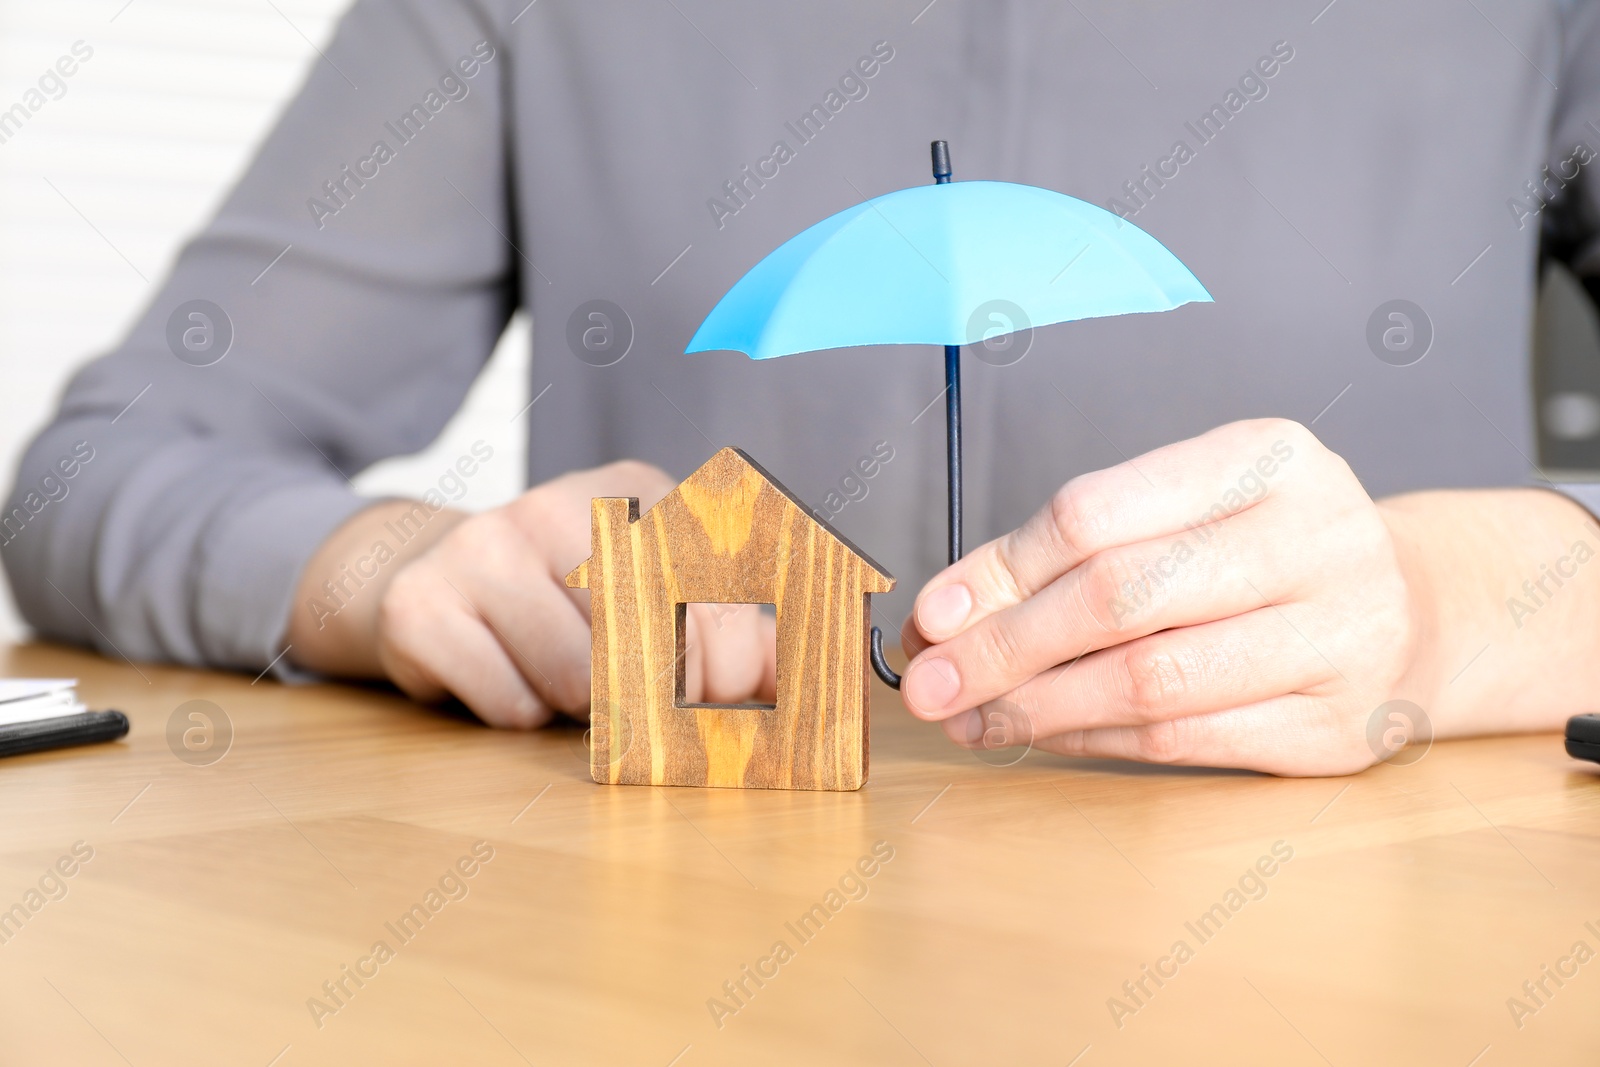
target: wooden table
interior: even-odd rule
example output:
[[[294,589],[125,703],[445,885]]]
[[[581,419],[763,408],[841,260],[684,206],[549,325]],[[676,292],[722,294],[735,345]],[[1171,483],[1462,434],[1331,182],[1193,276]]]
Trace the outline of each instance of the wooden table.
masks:
[[[0,1061],[9,1064],[678,1064],[1438,1064],[1442,1066],[1600,1063],[1600,959],[1571,959],[1577,941],[1600,953],[1600,776],[1547,736],[1437,744],[1421,761],[1340,780],[1276,780],[1251,774],[1159,769],[1029,754],[1013,767],[991,767],[900,712],[887,690],[876,690],[871,782],[857,794],[598,787],[588,780],[581,731],[500,734],[355,687],[286,688],[265,680],[114,662],[35,644],[3,652],[6,675],[76,676],[90,705],[124,708],[134,724],[126,742],[0,762],[0,909],[23,903],[26,919],[0,929]],[[194,699],[213,701],[232,725],[231,746],[213,763],[223,732],[168,744],[168,720]],[[1522,986],[1546,966],[1577,972],[1534,1002]]]

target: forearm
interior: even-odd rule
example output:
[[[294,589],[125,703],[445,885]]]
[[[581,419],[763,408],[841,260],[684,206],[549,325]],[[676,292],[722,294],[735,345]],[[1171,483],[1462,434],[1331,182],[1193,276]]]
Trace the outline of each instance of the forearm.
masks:
[[[393,500],[377,503],[355,514],[335,531],[314,554],[299,577],[285,637],[290,647],[288,658],[300,667],[329,675],[358,678],[376,678],[385,675],[378,658],[378,611],[385,591],[398,572],[429,549],[469,515],[449,508],[435,512],[417,501]]]
[[[93,645],[109,656],[261,671],[281,652],[281,624],[295,576],[321,540],[364,503],[318,459],[309,462],[289,449],[194,432],[193,421],[173,409],[183,398],[166,379],[113,425],[113,420],[146,378],[129,360],[109,357],[75,378],[59,415],[28,448],[0,537],[0,550],[20,610],[41,636]],[[239,437],[248,437],[247,419],[242,414],[232,420]]]
[[[1417,492],[1380,501],[1379,508],[1394,537],[1421,626],[1412,663],[1396,692],[1425,709],[1438,736],[1558,729],[1570,714],[1593,709],[1600,684],[1600,566],[1592,565],[1600,544],[1600,530],[1590,513],[1564,496],[1540,489]]]

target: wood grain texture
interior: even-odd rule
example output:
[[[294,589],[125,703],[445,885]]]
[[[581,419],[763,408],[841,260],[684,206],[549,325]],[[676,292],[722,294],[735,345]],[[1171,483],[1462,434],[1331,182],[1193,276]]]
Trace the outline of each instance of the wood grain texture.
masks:
[[[865,782],[868,770],[870,594],[892,590],[895,580],[824,523],[743,452],[725,447],[642,516],[635,498],[598,498],[593,501],[591,556],[567,577],[567,585],[591,589],[592,659],[591,718],[593,780],[603,783],[798,789],[855,790]],[[684,703],[680,682],[686,649],[683,605],[693,603],[774,604],[777,612],[777,705],[765,708]]]
[[[1566,758],[1557,735],[1441,742],[1420,762],[1334,781],[1153,768],[1034,754],[994,767],[899,710],[877,683],[872,781],[859,793],[605,788],[591,782],[581,729],[495,732],[366,688],[284,685],[264,679],[115,662],[38,644],[0,651],[0,673],[76,677],[89,704],[126,710],[133,726],[125,742],[0,760],[0,908],[10,908],[79,840],[96,854],[0,948],[0,1065],[98,1067],[595,1064],[691,1067],[1018,1064],[1084,1067],[1392,1065],[1590,1067],[1600,1061],[1600,960],[1589,961],[1518,1028],[1505,1003],[1571,950],[1600,915],[1600,768]],[[232,749],[210,767],[180,762],[165,739],[172,712],[192,699],[212,700],[232,719]],[[1295,855],[1203,946],[1185,931],[1281,839]],[[407,944],[385,931],[482,840],[495,854]],[[895,853],[807,942],[788,932],[882,841]],[[1119,1027],[1106,1006],[1182,937],[1196,954]],[[318,1023],[306,1005],[385,937],[398,953]],[[759,988],[744,977],[782,939],[795,955]],[[739,979],[753,991],[720,1026],[707,1005]]]

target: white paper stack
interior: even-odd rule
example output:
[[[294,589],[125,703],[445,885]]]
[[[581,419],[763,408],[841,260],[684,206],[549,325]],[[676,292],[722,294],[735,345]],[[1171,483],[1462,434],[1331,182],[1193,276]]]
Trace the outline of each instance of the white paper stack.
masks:
[[[79,701],[75,689],[77,679],[0,679],[0,726],[67,716],[87,711],[86,706]]]

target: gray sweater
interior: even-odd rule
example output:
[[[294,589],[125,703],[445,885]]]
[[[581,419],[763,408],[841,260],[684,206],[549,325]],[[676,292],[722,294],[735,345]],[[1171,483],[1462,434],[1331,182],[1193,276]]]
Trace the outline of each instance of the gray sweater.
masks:
[[[1473,6],[1418,0],[1327,6],[1266,0],[1164,6],[1047,0],[821,1],[776,6],[721,0],[364,0],[355,6],[237,188],[187,249],[125,342],[75,375],[53,420],[27,451],[0,526],[0,551],[23,614],[43,634],[140,657],[260,669],[279,652],[297,575],[326,534],[363,505],[347,478],[378,460],[425,446],[457,407],[515,307],[533,314],[532,393],[546,392],[526,416],[530,479],[631,455],[683,476],[725,443],[742,447],[901,578],[888,619],[942,563],[944,478],[941,356],[933,348],[845,349],[756,363],[734,353],[683,354],[697,323],[742,272],[799,229],[864,198],[928,180],[927,142],[950,140],[958,179],[1002,179],[1060,190],[1120,212],[1172,249],[1214,294],[1215,304],[1036,329],[1023,359],[970,354],[965,365],[968,544],[1014,527],[1066,479],[1234,419],[1273,415],[1308,422],[1377,495],[1422,487],[1519,485],[1531,480],[1535,441],[1528,346],[1537,239],[1546,201],[1586,187],[1574,174],[1600,144],[1600,23],[1593,3]],[[1580,241],[1579,269],[1600,266]]]

